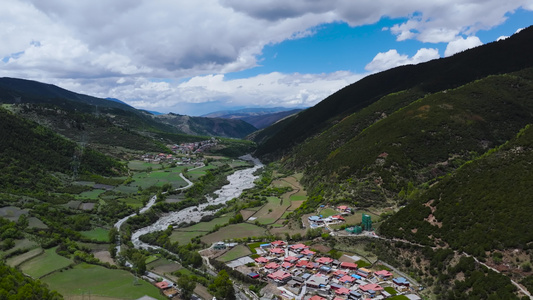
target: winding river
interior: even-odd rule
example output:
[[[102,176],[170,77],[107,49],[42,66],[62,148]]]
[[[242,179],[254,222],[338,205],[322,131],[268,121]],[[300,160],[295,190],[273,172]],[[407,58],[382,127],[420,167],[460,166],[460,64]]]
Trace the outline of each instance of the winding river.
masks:
[[[142,235],[153,232],[165,230],[169,225],[176,224],[183,222],[198,222],[203,216],[216,213],[213,211],[204,211],[205,207],[209,205],[214,205],[224,203],[237,197],[246,189],[254,187],[254,182],[258,177],[253,174],[264,165],[257,159],[253,158],[250,154],[239,158],[254,162],[254,167],[237,171],[226,178],[230,182],[215,192],[216,198],[207,197],[208,202],[197,206],[186,208],[179,211],[168,213],[159,218],[156,222],[149,226],[140,229],[134,232],[131,238],[132,242],[136,248],[145,249],[158,249],[158,246],[146,244],[139,239]],[[121,224],[127,220],[130,216],[128,216],[115,225]],[[155,195],[148,204],[155,203]],[[141,213],[147,210],[146,206]]]

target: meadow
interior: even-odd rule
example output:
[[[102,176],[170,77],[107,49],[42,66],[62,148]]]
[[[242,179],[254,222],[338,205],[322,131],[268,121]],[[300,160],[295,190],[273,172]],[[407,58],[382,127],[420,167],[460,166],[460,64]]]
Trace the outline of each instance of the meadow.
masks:
[[[41,254],[25,262],[20,265],[20,269],[25,273],[35,278],[39,278],[50,273],[55,271],[66,267],[74,263],[69,259],[59,255],[56,252],[57,247],[47,249]]]
[[[136,280],[132,274],[123,270],[108,269],[100,266],[85,263],[81,263],[70,269],[60,272],[56,272],[41,279],[44,282],[52,289],[64,295],[67,300],[70,296],[81,295],[86,295],[103,296],[118,299],[136,299],[146,295],[159,299],[165,299],[156,287],[141,279]]]

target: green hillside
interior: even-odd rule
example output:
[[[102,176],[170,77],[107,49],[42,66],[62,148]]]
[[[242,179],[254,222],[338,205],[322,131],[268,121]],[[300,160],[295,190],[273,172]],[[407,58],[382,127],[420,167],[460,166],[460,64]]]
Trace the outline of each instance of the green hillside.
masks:
[[[340,122],[346,117],[368,106],[389,94],[407,90],[417,89],[424,94],[436,92],[460,86],[472,81],[494,74],[509,73],[533,66],[531,55],[533,51],[533,26],[503,41],[495,42],[463,52],[447,58],[430,61],[422,64],[403,66],[368,76],[357,82],[338,91],[313,107],[301,112],[297,118],[292,118],[290,122],[278,123],[268,130],[272,134],[267,137],[263,136],[255,141],[262,143],[255,154],[270,159],[279,158],[289,153],[293,147],[312,137],[316,136]],[[365,128],[353,128],[352,132],[337,140],[338,147]]]
[[[347,197],[364,204],[376,204],[376,201],[384,201],[409,188],[409,182],[415,186],[431,181],[455,169],[465,162],[510,139],[522,128],[533,121],[533,68],[524,71],[507,75],[495,75],[458,88],[426,96],[373,123],[369,122],[369,116],[381,104],[386,104],[392,99],[397,100],[393,104],[404,103],[414,98],[415,92],[397,93],[384,98],[377,102],[371,107],[351,116],[323,135],[325,142],[317,138],[302,146],[300,153],[308,153],[308,155],[295,155],[295,161],[307,157],[309,165],[306,170],[305,181],[311,188],[322,184],[332,191],[332,197]],[[328,142],[332,144],[330,131],[334,131],[339,127],[350,128],[371,123],[356,136],[327,154],[326,159],[320,159]],[[388,105],[385,109],[394,110],[396,105]],[[387,113],[382,112],[371,117],[381,116]],[[338,190],[334,187],[340,184],[343,188]],[[371,190],[381,191],[372,195]]]
[[[485,251],[509,249],[533,249],[533,218],[533,205],[531,196],[533,192],[533,169],[531,165],[533,158],[533,126],[527,125],[523,130],[503,146],[490,151],[480,158],[465,164],[459,169],[445,178],[392,217],[379,228],[383,235],[398,237],[424,244],[432,245],[445,243],[455,249],[484,257]]]
[[[3,192],[13,192],[26,194],[52,190],[62,184],[60,178],[55,173],[71,175],[75,172],[79,174],[96,174],[105,176],[118,175],[125,169],[119,162],[89,148],[80,148],[77,144],[58,135],[49,129],[21,118],[5,110],[0,108],[0,167],[0,187]]]

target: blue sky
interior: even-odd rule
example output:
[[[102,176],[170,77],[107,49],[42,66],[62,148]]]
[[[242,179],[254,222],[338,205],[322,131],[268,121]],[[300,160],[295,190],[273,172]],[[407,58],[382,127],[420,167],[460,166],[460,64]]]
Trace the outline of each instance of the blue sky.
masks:
[[[533,25],[533,0],[433,0],[405,0],[401,2],[389,0],[331,0],[325,1],[303,0],[258,0],[252,1],[230,0],[94,0],[90,2],[63,0],[4,0],[0,20],[0,76],[25,78],[58,85],[66,89],[99,97],[114,97],[138,108],[199,116],[217,110],[248,107],[306,107],[314,105],[339,89],[370,74],[400,65],[420,63],[494,41],[503,36],[510,36],[519,29]]]

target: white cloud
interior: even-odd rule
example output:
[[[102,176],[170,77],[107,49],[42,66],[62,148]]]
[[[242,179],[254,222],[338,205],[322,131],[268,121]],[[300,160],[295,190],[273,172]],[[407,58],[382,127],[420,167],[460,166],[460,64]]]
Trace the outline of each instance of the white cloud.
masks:
[[[438,58],[440,57],[437,49],[429,48],[423,48],[418,50],[416,54],[412,57],[408,57],[408,55],[400,55],[396,49],[392,49],[386,52],[381,52],[376,55],[372,61],[365,66],[365,70],[372,72],[377,72],[393,68],[398,66],[410,64],[416,64]]]
[[[479,46],[483,44],[478,37],[474,36],[470,36],[465,39],[465,38],[461,37],[453,41],[449,42],[446,48],[444,55],[447,57],[462,51]]]
[[[277,75],[290,81],[291,85],[270,85],[270,90],[252,89],[250,83],[259,77],[250,78],[241,89],[222,92],[214,88],[220,75],[212,75],[213,84],[186,89],[172,83],[192,77],[206,79],[209,74],[222,74],[244,70],[257,66],[257,60],[265,46],[313,35],[315,27],[324,23],[345,22],[352,26],[376,23],[383,17],[407,19],[387,29],[400,40],[415,39],[425,42],[449,42],[449,49],[461,48],[459,36],[473,36],[477,31],[490,28],[505,21],[506,15],[521,7],[533,11],[533,0],[437,0],[433,1],[421,0],[394,1],[390,0],[331,0],[327,1],[307,0],[259,0],[251,1],[229,0],[103,0],[83,1],[61,0],[3,0],[0,14],[0,76],[20,77],[54,83],[73,90],[101,96],[111,96],[156,106],[151,99],[161,99],[161,107],[169,107],[181,101],[213,101],[222,97],[244,103],[245,94],[249,101],[257,101],[296,103],[312,103],[326,94],[317,88],[324,83],[323,91],[335,90],[339,85],[354,82],[349,80],[332,80],[330,73],[325,77],[317,75]],[[402,64],[421,62],[435,57],[435,49],[422,50],[411,58],[396,53],[380,54],[367,66],[367,70],[375,71]],[[291,81],[307,76],[316,83],[307,86],[302,82]],[[146,83],[164,80],[170,81],[168,87]],[[234,89],[239,88],[232,81],[221,80]],[[289,87],[297,84],[301,86],[297,91]],[[275,95],[267,100],[263,92]],[[473,44],[470,37],[465,43]],[[276,73],[263,75],[269,77]],[[193,91],[200,93],[192,96]]]

